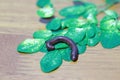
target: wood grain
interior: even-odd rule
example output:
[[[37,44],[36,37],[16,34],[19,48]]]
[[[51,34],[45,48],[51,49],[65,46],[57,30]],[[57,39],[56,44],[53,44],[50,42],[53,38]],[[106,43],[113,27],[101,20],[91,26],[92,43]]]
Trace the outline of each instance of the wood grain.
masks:
[[[119,80],[120,78],[120,47],[119,47],[112,49],[103,49],[100,44],[95,47],[88,47],[86,53],[82,55],[79,56],[79,58],[78,62],[74,63],[64,62],[60,68],[56,71],[48,74],[42,72],[40,68],[39,63],[40,59],[45,55],[43,53],[39,52],[38,53],[29,55],[25,54],[21,54],[16,51],[16,48],[18,44],[22,41],[27,38],[32,38],[32,33],[37,30],[40,29],[45,29],[45,24],[41,22],[40,21],[39,17],[35,13],[37,9],[35,5],[36,0],[0,0],[0,80]],[[66,6],[68,5],[72,5],[72,0],[52,0],[55,5],[56,9],[56,10],[60,10],[61,8]],[[120,13],[120,4],[117,5],[111,8],[115,10]],[[103,1],[93,0],[88,0],[97,4],[103,3]],[[103,14],[102,14],[98,16],[99,21]],[[58,15],[58,13],[55,14]]]

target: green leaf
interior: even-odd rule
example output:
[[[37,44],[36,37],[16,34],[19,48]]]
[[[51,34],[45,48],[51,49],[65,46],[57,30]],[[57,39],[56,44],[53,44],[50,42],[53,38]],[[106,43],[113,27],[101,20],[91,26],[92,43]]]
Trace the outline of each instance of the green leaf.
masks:
[[[119,26],[119,22],[117,18],[118,18],[118,14],[116,12],[112,11],[108,11],[106,12],[107,16],[106,16],[101,20],[100,24],[100,28],[102,32],[101,33],[101,43],[104,48],[112,48],[116,47],[120,45],[120,35]]]
[[[51,37],[52,36],[52,32],[49,30],[39,30],[33,33],[33,37],[36,39],[45,39],[45,40]]]
[[[45,7],[46,6],[51,4],[52,5],[50,1],[51,0],[37,0],[37,1],[36,5],[41,8]]]
[[[63,29],[67,27],[69,28],[74,27],[81,27],[87,23],[87,21],[82,19],[74,18],[65,18],[67,19],[63,19],[61,25]]]
[[[51,51],[49,52],[41,59],[40,64],[42,71],[48,73],[55,70],[59,67],[60,67],[61,63],[62,65],[62,60],[61,53],[60,55],[58,50],[53,50],[55,51]]]
[[[100,24],[100,29],[105,30],[110,30],[113,31],[111,30],[116,31],[116,28],[117,22],[113,20],[109,20],[105,22]]]
[[[84,37],[86,32],[84,28],[70,28],[66,34],[64,35],[70,38],[71,39],[76,43],[80,42]]]
[[[109,17],[106,16],[101,20],[100,25],[100,29],[103,30],[107,30],[116,31],[117,30],[116,25],[117,27],[117,20],[113,19],[112,19]]]
[[[100,27],[101,27],[101,29],[104,29],[105,28],[105,29],[110,29],[107,26],[109,26],[109,27],[111,28],[111,27],[115,28],[116,24],[118,20],[118,14],[115,11],[112,11],[112,10],[108,10],[104,12],[106,13],[106,16],[102,18],[102,20],[100,21]],[[110,27],[110,26],[112,26]],[[114,26],[114,27],[113,26]]]
[[[74,5],[76,6],[71,6],[64,8],[63,9],[59,11],[59,13],[61,16],[70,17],[77,17],[83,14],[85,10],[85,8],[81,5]]]
[[[60,29],[61,25],[61,19],[57,18],[55,18],[51,20],[46,26],[47,29],[50,30],[56,30]]]
[[[79,54],[81,54],[85,53],[86,49],[86,45],[79,45],[78,43],[77,47],[79,52]]]
[[[55,11],[54,12],[54,8],[50,6],[45,6],[47,7],[41,8],[38,10],[37,11],[38,16],[40,16],[42,18],[49,18],[53,16]]]
[[[101,36],[101,43],[104,48],[110,48],[108,49],[114,48],[120,45],[120,32],[118,33],[119,32],[107,31],[102,31]]]
[[[41,48],[45,42],[45,40],[43,39],[26,39],[26,40],[20,43],[17,48],[17,51],[30,54],[33,53],[38,52]]]

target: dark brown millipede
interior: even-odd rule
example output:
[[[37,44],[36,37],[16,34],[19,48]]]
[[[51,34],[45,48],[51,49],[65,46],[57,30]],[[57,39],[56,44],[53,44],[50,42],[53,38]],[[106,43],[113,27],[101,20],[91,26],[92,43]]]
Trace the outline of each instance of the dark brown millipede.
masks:
[[[55,49],[54,45],[61,42],[65,43],[69,45],[71,49],[71,60],[73,61],[77,61],[78,59],[78,49],[76,45],[70,38],[63,36],[57,36],[59,37],[54,37],[53,39],[46,41],[46,46],[48,51],[55,50]]]

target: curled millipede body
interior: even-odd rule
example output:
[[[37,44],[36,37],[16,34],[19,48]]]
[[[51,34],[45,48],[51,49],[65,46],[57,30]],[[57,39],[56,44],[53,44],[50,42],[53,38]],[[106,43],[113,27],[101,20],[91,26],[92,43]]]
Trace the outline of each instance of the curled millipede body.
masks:
[[[65,43],[69,45],[71,49],[71,60],[73,61],[77,61],[78,59],[78,49],[76,45],[72,40],[67,37],[63,36],[60,36],[56,37],[50,40],[46,41],[46,46],[48,51],[55,50],[55,49],[54,45],[61,42]]]

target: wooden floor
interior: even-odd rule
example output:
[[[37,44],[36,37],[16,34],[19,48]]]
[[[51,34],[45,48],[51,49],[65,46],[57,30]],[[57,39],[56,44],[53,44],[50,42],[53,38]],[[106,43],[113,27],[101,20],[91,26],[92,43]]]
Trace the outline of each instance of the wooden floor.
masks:
[[[103,49],[100,44],[98,46],[90,48],[90,46],[87,50],[86,53],[80,56],[79,55],[79,60],[75,64],[67,62],[64,62],[60,68],[54,72],[48,74],[44,73],[40,70],[39,63],[40,59],[44,56],[44,54],[39,52],[39,53],[28,55],[21,54],[16,51],[16,48],[19,43],[25,39],[30,38],[32,38],[32,33],[37,30],[40,29],[44,29],[45,25],[46,24],[42,23],[38,16],[36,14],[37,7],[35,6],[36,0],[0,0],[0,80],[120,80],[120,47],[108,50],[109,49]],[[66,6],[71,5],[72,5],[72,0],[52,0],[55,5],[57,11]],[[113,9],[120,13],[120,4],[119,4],[111,8]],[[100,4],[104,2],[101,0],[88,0],[97,4]],[[99,21],[103,15],[104,14],[102,14],[98,16]],[[58,15],[58,13],[55,14]]]

